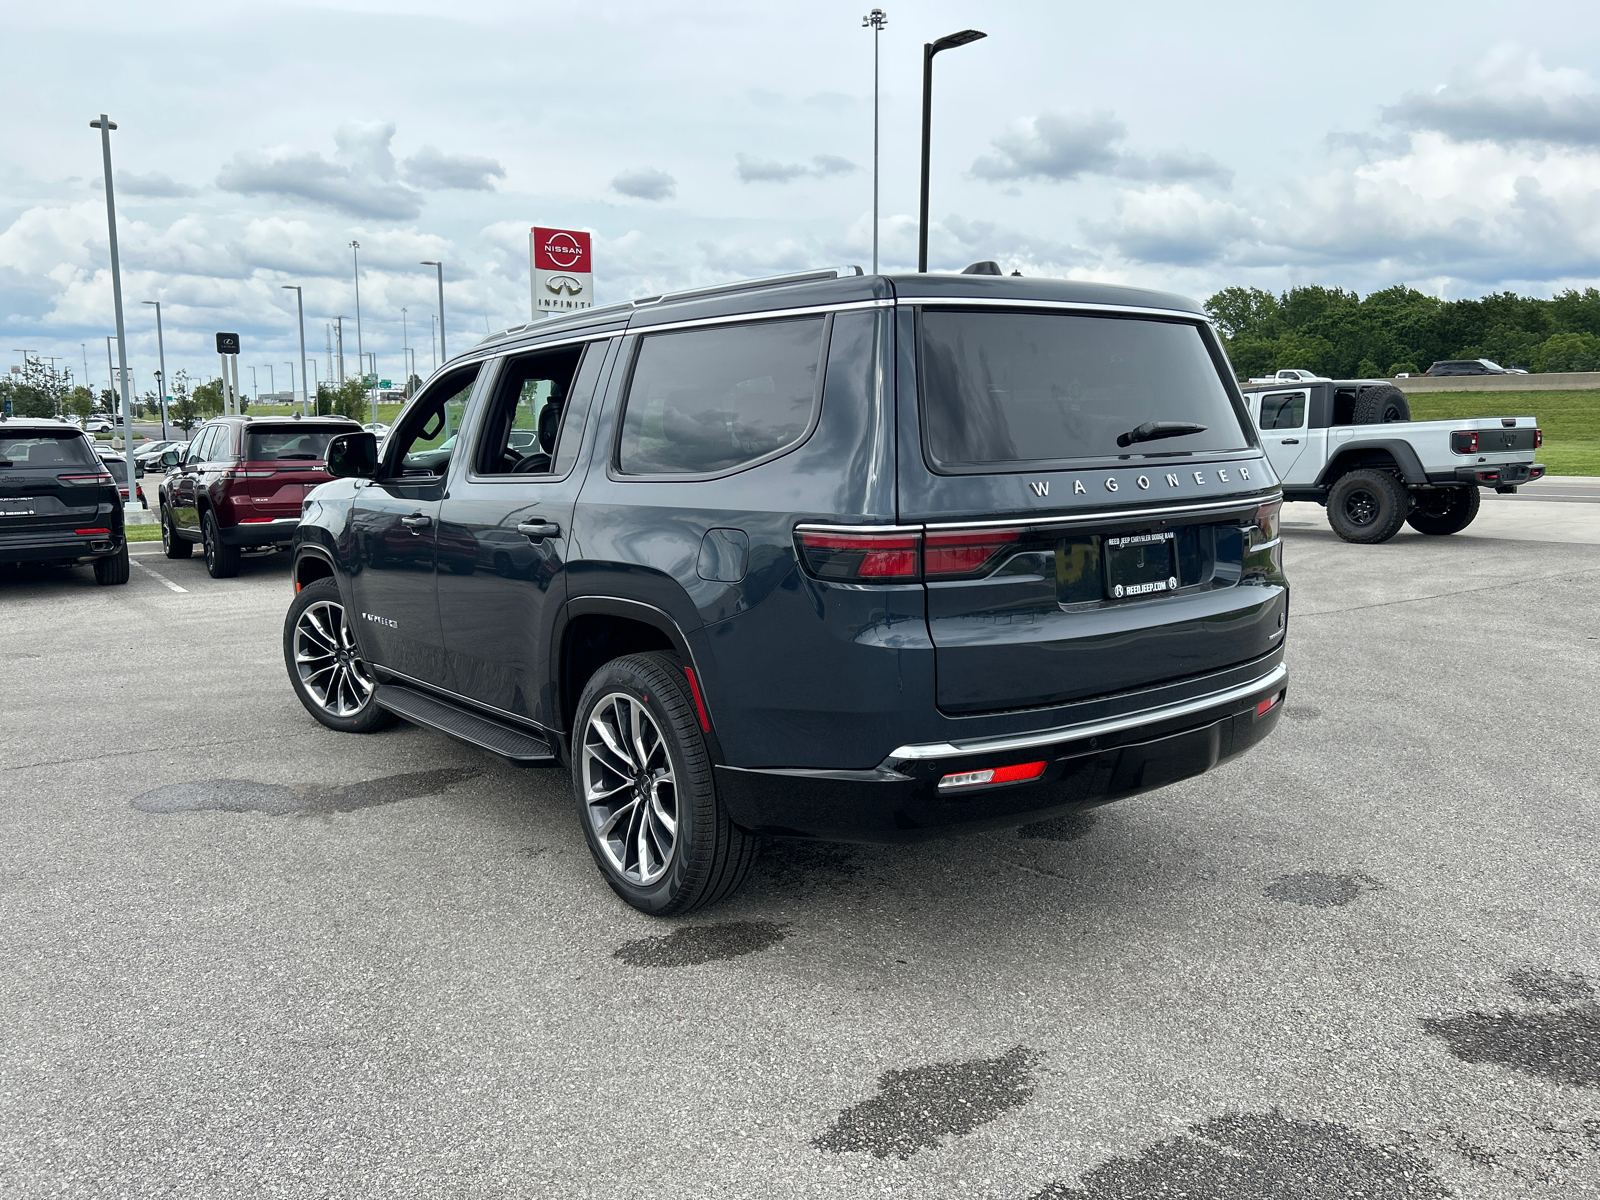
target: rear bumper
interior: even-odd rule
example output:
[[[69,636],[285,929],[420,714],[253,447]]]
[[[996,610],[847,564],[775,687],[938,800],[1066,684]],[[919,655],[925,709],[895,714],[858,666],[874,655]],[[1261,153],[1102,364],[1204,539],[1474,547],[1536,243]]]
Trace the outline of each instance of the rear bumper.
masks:
[[[87,563],[117,552],[123,544],[124,534],[122,528],[112,528],[109,534],[79,536],[70,532],[51,531],[34,534],[14,534],[0,537],[0,563]]]
[[[230,546],[249,547],[277,544],[287,545],[291,542],[300,523],[301,519],[297,516],[266,521],[244,522],[230,526],[222,526],[219,531],[223,543]]]
[[[1017,735],[899,747],[874,770],[783,770],[716,767],[718,790],[734,822],[755,833],[849,841],[894,842],[1017,824],[1113,801],[1198,775],[1254,746],[1276,728],[1287,689],[1287,669],[1281,664],[1247,684],[1180,703],[1095,722]],[[1041,761],[1047,765],[1037,781],[941,792],[938,782],[949,774]],[[1263,714],[1257,707],[1270,700]]]
[[[1511,463],[1501,464],[1488,463],[1458,468],[1454,471],[1455,482],[1486,487],[1505,487],[1516,486],[1537,480],[1545,474],[1545,465],[1538,463]]]

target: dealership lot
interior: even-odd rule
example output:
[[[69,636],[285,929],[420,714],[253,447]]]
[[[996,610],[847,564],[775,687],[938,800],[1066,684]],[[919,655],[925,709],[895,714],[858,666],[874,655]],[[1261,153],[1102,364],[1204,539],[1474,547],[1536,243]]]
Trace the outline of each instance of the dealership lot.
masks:
[[[1294,586],[1287,718],[1264,747],[1201,778],[1071,819],[979,837],[891,848],[772,843],[734,901],[677,922],[655,922],[616,901],[590,863],[564,771],[518,769],[409,725],[363,739],[332,734],[305,715],[284,679],[279,623],[290,596],[286,556],[249,560],[233,581],[139,545],[127,588],[96,588],[88,573],[0,571],[8,682],[0,787],[8,829],[0,875],[0,939],[10,1028],[0,1047],[0,1191],[15,1195],[742,1197],[760,1195],[1124,1198],[1155,1195],[1367,1197],[1600,1195],[1600,900],[1593,853],[1600,827],[1600,510],[1575,483],[1558,501],[1487,497],[1479,523],[1453,539],[1404,533],[1378,548],[1340,543],[1313,505],[1285,508],[1286,566]]]

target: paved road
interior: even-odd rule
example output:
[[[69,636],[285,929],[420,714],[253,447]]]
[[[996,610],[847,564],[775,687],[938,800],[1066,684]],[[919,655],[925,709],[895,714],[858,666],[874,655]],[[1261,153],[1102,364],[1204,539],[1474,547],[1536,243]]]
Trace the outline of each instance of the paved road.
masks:
[[[141,555],[127,589],[96,589],[89,575],[0,574],[6,641],[6,732],[0,744],[0,962],[6,1033],[0,1041],[0,1192],[8,1196],[737,1197],[1260,1198],[1600,1196],[1600,888],[1595,869],[1600,692],[1600,547],[1550,540],[1403,536],[1380,548],[1350,547],[1313,522],[1287,533],[1294,594],[1287,717],[1269,744],[1206,777],[1046,827],[903,848],[771,844],[745,892],[719,910],[656,923],[618,904],[591,866],[560,771],[521,771],[409,726],[364,739],[328,733],[301,712],[283,680],[278,623],[288,598],[282,557],[248,563],[238,580],[210,581],[200,564]],[[1505,506],[1534,523],[1541,505]]]

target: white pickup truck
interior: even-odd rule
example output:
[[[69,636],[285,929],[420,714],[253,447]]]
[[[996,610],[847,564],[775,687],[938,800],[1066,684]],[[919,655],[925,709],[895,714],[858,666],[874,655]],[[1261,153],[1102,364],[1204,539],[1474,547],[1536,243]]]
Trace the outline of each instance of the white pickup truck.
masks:
[[[1534,417],[1496,417],[1412,423],[1405,394],[1388,382],[1368,380],[1285,383],[1244,384],[1242,390],[1267,455],[1281,481],[1285,500],[1323,503],[1333,532],[1348,542],[1371,544],[1387,541],[1407,522],[1420,533],[1441,535],[1459,532],[1472,522],[1479,509],[1481,487],[1508,493],[1545,475],[1545,466],[1534,461],[1543,437]]]

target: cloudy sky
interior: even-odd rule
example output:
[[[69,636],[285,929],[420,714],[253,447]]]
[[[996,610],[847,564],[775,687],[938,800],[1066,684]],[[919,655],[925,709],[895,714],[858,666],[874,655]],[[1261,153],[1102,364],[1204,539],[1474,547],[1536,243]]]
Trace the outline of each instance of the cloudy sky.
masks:
[[[353,0],[338,4],[0,2],[8,49],[0,88],[0,324],[5,346],[59,357],[102,387],[112,307],[96,113],[111,113],[130,356],[142,391],[156,362],[151,299],[162,301],[170,367],[214,372],[213,331],[238,330],[262,391],[298,360],[291,283],[304,285],[308,344],[323,373],[326,319],[343,313],[355,367],[351,239],[361,242],[362,339],[385,375],[399,375],[402,322],[426,374],[435,283],[420,259],[443,259],[450,349],[528,318],[527,229],[533,222],[593,230],[600,303],[720,280],[871,260],[872,37],[860,24],[869,3],[798,3]],[[1600,282],[1600,28],[1590,3],[1435,3],[1079,5],[888,0],[882,47],[882,268],[914,267],[921,43],[971,25],[990,35],[937,60],[930,259],[937,270],[991,257],[1011,270],[1133,283],[1204,296],[1222,286],[1321,283],[1368,291],[1402,282],[1451,298],[1506,288],[1537,294]]]

